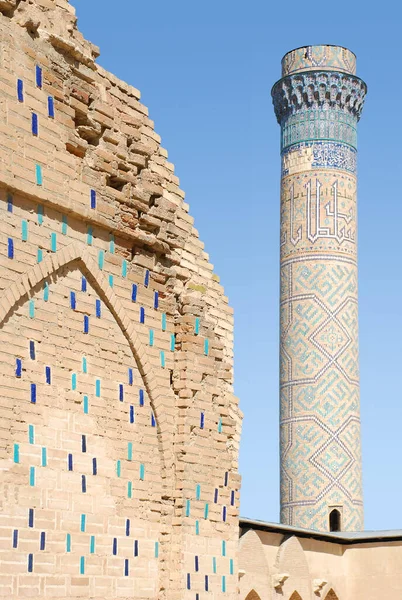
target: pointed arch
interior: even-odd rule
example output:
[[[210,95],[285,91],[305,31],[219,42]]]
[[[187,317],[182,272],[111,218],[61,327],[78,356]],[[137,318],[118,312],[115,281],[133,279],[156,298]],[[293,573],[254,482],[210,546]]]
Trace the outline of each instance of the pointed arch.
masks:
[[[332,588],[331,588],[327,594],[325,598],[325,600],[339,600],[338,597]]]
[[[260,597],[254,589],[249,592],[250,593],[246,596],[245,600],[261,600]]]
[[[300,595],[297,591],[294,591],[289,600],[302,600],[301,596]]]
[[[122,304],[118,298],[86,246],[75,242],[54,253],[48,254],[42,262],[25,273],[5,290],[0,309],[0,327],[20,304],[34,295],[42,283],[50,277],[54,276],[65,267],[72,268],[74,264],[84,272],[89,282],[99,295],[112,314],[128,343],[143,380],[152,407],[154,411],[160,440],[162,470],[171,472],[173,465],[173,443],[171,431],[163,425],[168,423],[166,417],[162,419],[163,409],[169,396],[173,395],[169,387],[161,388],[161,383],[157,382],[154,370],[147,358],[145,349],[138,335],[134,324],[127,314]],[[175,486],[172,477],[165,478],[165,485]]]

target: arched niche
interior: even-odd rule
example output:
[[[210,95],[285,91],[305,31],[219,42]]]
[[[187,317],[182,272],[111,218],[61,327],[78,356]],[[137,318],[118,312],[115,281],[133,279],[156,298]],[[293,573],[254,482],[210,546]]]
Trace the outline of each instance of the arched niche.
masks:
[[[260,596],[259,596],[255,590],[251,590],[247,596],[246,596],[245,600],[261,600]]]
[[[339,600],[338,597],[332,588],[331,588],[327,594],[324,600]]]
[[[289,600],[302,600],[301,596],[300,595],[297,591],[294,591],[291,596]]]

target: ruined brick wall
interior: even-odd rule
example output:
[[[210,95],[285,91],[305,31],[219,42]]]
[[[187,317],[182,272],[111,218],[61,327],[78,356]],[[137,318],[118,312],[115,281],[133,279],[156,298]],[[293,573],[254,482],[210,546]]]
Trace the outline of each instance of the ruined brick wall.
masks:
[[[0,290],[0,403],[0,503],[0,594],[9,598],[192,598],[203,597],[206,591],[223,598],[236,598],[239,481],[237,462],[241,417],[232,389],[233,314],[189,214],[177,177],[137,91],[94,63],[99,51],[78,33],[73,7],[65,0],[0,0]]]

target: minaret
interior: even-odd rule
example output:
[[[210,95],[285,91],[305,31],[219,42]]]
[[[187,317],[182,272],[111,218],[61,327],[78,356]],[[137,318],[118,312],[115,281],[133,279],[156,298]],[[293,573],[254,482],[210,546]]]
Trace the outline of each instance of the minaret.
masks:
[[[360,424],[358,334],[357,230],[356,186],[357,128],[367,88],[364,82],[355,75],[356,57],[351,51],[342,47],[324,45],[298,48],[286,54],[282,61],[282,78],[273,87],[272,93],[276,116],[281,128],[282,177],[281,182],[281,275],[280,296],[281,318],[280,369],[281,405],[281,523],[322,531],[359,531],[363,529],[363,511]]]

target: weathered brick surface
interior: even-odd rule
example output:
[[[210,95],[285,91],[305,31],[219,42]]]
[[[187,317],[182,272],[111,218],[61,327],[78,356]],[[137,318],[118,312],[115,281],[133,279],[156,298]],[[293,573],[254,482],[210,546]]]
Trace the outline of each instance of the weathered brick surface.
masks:
[[[73,8],[66,0],[0,1],[0,230],[0,321],[1,325],[0,426],[1,445],[0,594],[10,598],[193,598],[208,591],[216,597],[236,597],[239,481],[237,462],[241,417],[232,388],[233,314],[192,221],[178,180],[136,90],[94,63],[99,51],[78,32]]]

